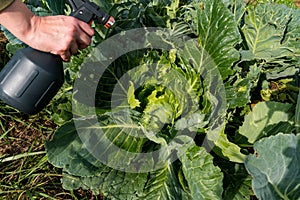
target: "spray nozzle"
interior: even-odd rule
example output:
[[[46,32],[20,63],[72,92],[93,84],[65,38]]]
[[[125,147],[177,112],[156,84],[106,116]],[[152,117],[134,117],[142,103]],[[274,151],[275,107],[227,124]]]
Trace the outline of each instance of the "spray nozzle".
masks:
[[[87,23],[89,23],[97,19],[98,23],[99,23],[105,26],[104,27],[108,28],[112,27],[115,22],[114,18],[101,10],[98,5],[88,0],[68,0],[68,2],[72,9],[72,11],[70,15],[75,17]]]

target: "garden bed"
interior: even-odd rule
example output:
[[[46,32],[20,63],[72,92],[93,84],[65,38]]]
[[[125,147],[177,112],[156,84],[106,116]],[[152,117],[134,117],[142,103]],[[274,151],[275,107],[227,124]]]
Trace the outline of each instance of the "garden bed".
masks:
[[[299,182],[299,158],[295,152],[299,152],[300,132],[299,66],[300,60],[299,44],[300,32],[300,16],[292,1],[269,1],[265,0],[249,1],[218,1],[220,0],[154,2],[136,1],[94,1],[116,16],[116,26],[110,31],[94,25],[96,34],[92,46],[73,57],[70,63],[65,63],[66,82],[53,101],[39,114],[32,116],[22,114],[1,102],[0,107],[0,196],[6,199],[96,199],[112,198],[123,199],[197,199],[200,195],[208,199],[255,199],[266,196],[270,199],[297,199],[300,195],[297,186]],[[136,45],[136,35],[130,39],[130,31],[150,26],[159,29],[153,37],[150,27],[142,37],[151,42],[155,37],[162,44],[168,44],[172,47],[178,47],[169,35],[193,39],[182,45],[184,49],[148,49],[144,51],[131,51],[115,60],[107,69],[97,89],[95,108],[84,105],[74,97],[72,102],[72,88],[80,67],[101,62],[103,58],[110,60],[103,50],[123,50],[130,41]],[[154,167],[161,157],[157,157],[145,160],[127,160],[125,168],[132,165],[136,172],[121,170],[110,163],[104,165],[87,147],[90,141],[81,137],[77,131],[78,125],[85,135],[102,130],[107,137],[122,149],[142,155],[173,144],[173,140],[192,145],[173,162],[166,162],[159,168],[140,172],[140,162]],[[110,155],[110,151],[102,146],[106,142],[101,135],[93,135],[101,152],[109,152],[103,156],[115,164],[123,164],[126,157],[120,154]],[[47,0],[48,4],[32,9],[39,14],[45,14],[63,12],[64,5],[55,0]],[[5,46],[9,41],[0,33],[0,62],[2,66],[8,61],[11,52],[7,52]],[[115,109],[111,108],[113,101],[111,97],[115,91],[124,98],[120,100]],[[89,121],[94,115],[85,116],[87,110],[95,110],[99,122]],[[124,74],[129,75],[134,81],[124,84],[120,81]],[[177,133],[194,132],[194,137],[176,137]],[[214,147],[207,151],[206,136],[212,141]],[[78,108],[75,113],[78,118],[73,121],[72,106],[73,102]],[[151,71],[156,71],[152,78],[138,82],[141,77],[148,77]],[[140,138],[131,137],[140,130],[146,137]],[[215,106],[221,110],[213,111],[214,104],[220,100],[222,105]],[[213,80],[206,80],[205,73],[212,73]],[[178,153],[177,149],[172,149],[171,157]],[[185,108],[195,102],[200,104],[193,107]],[[161,31],[160,26],[172,31]],[[114,90],[115,84],[123,90]],[[95,73],[86,79],[99,75]],[[282,177],[276,177],[282,172]],[[167,156],[161,152],[160,156]],[[286,3],[289,7],[281,4]]]

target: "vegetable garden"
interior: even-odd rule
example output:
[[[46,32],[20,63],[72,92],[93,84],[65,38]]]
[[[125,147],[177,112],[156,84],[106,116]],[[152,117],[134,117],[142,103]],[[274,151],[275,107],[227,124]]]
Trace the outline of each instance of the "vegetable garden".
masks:
[[[34,116],[26,116],[1,102],[0,169],[0,194],[5,199],[185,199],[300,199],[300,101],[299,97],[300,33],[300,12],[292,0],[259,0],[255,1],[233,0],[160,0],[105,0],[93,0],[104,10],[116,18],[116,25],[111,29],[106,29],[94,23],[95,35],[91,46],[72,57],[70,63],[65,63],[65,84],[45,110]],[[38,15],[68,14],[71,10],[64,1],[50,0],[28,0],[27,5]],[[25,47],[22,43],[3,28],[7,40],[0,61],[4,65],[17,49]]]

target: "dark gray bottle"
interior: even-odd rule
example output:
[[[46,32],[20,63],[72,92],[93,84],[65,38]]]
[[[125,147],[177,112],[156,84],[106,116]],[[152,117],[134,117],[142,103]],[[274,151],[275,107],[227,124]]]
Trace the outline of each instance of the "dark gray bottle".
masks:
[[[25,113],[34,114],[43,109],[56,94],[64,82],[63,64],[61,58],[55,55],[39,51],[28,47],[17,51],[14,56],[2,70],[0,74],[0,98],[6,103]]]

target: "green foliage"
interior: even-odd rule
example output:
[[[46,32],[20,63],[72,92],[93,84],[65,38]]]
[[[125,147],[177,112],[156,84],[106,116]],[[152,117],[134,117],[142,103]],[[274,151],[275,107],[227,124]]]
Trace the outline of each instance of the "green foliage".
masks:
[[[296,7],[294,3],[294,0],[256,0],[257,3],[269,3],[282,4],[286,5],[290,7],[294,8]]]
[[[187,151],[185,155],[180,159],[183,164],[182,169],[187,181],[188,187],[190,189],[191,199],[221,199],[222,194],[223,190],[222,183],[223,175],[218,167],[214,166],[213,161],[213,157],[206,152],[205,148],[196,146]]]
[[[224,172],[224,185],[226,189],[223,194],[225,200],[230,200],[235,199],[233,200],[249,199],[249,197],[254,196],[254,194],[251,183],[252,183],[252,178],[248,173],[245,168],[244,164],[239,164],[229,163],[223,162],[225,163],[222,163],[223,168],[227,170],[225,171]]]
[[[214,61],[214,62],[219,69],[222,76],[225,80],[229,75],[232,75],[233,71],[231,67],[234,63],[238,61],[240,56],[238,51],[234,48],[240,41],[241,36],[240,36],[234,17],[230,11],[226,9],[225,5],[218,1],[212,0],[214,1],[194,1],[189,5],[189,9],[186,14],[187,16],[187,20],[190,19],[189,24],[190,22],[192,31],[198,36],[198,42],[200,46],[204,48]]]
[[[69,189],[75,189],[80,187],[92,189],[95,194],[101,193],[105,194],[108,198],[127,199],[135,198],[140,199],[155,199],[159,198],[166,199],[189,199],[189,196],[194,196],[202,195],[205,200],[208,197],[217,197],[221,195],[222,191],[222,174],[219,168],[213,165],[213,158],[210,154],[206,152],[204,148],[195,146],[186,152],[180,159],[183,164],[182,171],[178,168],[177,163],[172,164],[167,162],[163,168],[149,173],[127,173],[110,168],[104,165],[92,156],[85,148],[77,134],[74,134],[75,128],[73,123],[69,122],[61,127],[58,131],[53,141],[46,143],[48,151],[48,160],[57,167],[64,168],[65,175],[63,181],[64,188]],[[184,177],[179,178],[178,169],[187,179],[187,183],[192,191],[185,190],[181,187],[184,182]],[[136,150],[136,147],[130,147]]]
[[[245,161],[245,165],[250,174],[254,177],[252,185],[257,197],[261,199],[299,199],[300,195],[299,184],[300,180],[299,173],[300,172],[299,165],[299,141],[300,135],[288,134],[283,134],[281,133],[261,140],[254,144],[255,154],[247,157]]]
[[[240,0],[222,0],[163,1],[147,0],[102,1],[94,0],[98,5],[116,18],[116,25],[109,31],[98,25],[93,25],[96,31],[92,46],[72,58],[71,63],[65,64],[66,84],[48,107],[55,122],[60,125],[51,141],[46,142],[48,161],[63,170],[62,184],[65,189],[72,190],[80,188],[89,189],[95,194],[102,194],[109,199],[249,199],[254,195],[261,199],[296,199],[300,197],[298,185],[300,181],[297,152],[299,137],[299,103],[299,73],[300,53],[299,48],[300,26],[300,17],[298,9],[291,8],[291,1],[258,1],[254,4]],[[72,97],[74,80],[82,75],[77,73],[81,67],[90,67],[91,77],[97,75],[89,63],[98,63],[102,58],[110,59],[106,53],[95,47],[121,32],[126,39],[125,31],[143,27],[160,27],[170,31],[169,35],[165,33],[156,33],[163,45],[170,47],[169,51],[152,48],[132,51],[118,58],[104,71],[97,88],[95,105],[85,105],[77,93]],[[37,6],[35,1],[28,2],[36,6],[33,10],[41,14],[57,14],[68,11],[65,2],[43,0]],[[129,166],[161,166],[148,172],[136,167],[136,173],[117,168],[125,164]],[[130,157],[131,153],[144,154],[149,153],[163,148],[157,158],[146,159]],[[123,44],[118,40],[110,42],[116,52],[134,44],[136,40],[132,39]],[[125,150],[125,154],[113,154],[107,142]],[[145,44],[152,41],[151,35],[146,31]],[[178,133],[192,132],[192,138]],[[8,35],[12,45],[18,42]],[[171,35],[176,37],[178,41],[170,41]],[[95,144],[95,149],[88,148],[89,144]],[[106,163],[100,162],[99,157],[104,158]],[[92,110],[97,116],[88,115]],[[168,156],[178,158],[170,161]],[[206,151],[202,145],[213,151]],[[290,6],[280,5],[285,2]]]
[[[260,138],[265,137],[286,131],[288,133],[293,132],[294,128],[294,122],[293,118],[294,114],[292,111],[292,105],[283,103],[268,101],[270,102],[263,102],[259,103],[254,107],[253,111],[245,116],[245,120],[242,126],[240,127],[239,132],[242,135],[247,138],[248,142],[252,144],[259,140]]]
[[[65,6],[66,0],[54,1],[50,0],[46,0],[45,4],[47,5],[47,6],[51,11],[53,15],[55,15],[64,14],[65,12]]]
[[[129,1],[102,5],[116,15],[117,23],[112,32],[100,32],[98,41],[124,30],[146,26],[168,27],[176,35],[188,35],[197,42],[186,42],[183,50],[174,54],[174,51],[164,52],[151,49],[146,51],[132,52],[118,59],[105,71],[97,89],[96,102],[98,114],[98,122],[87,122],[86,117],[77,119],[76,123],[83,124],[84,136],[78,134],[72,121],[67,122],[57,130],[52,141],[46,144],[49,161],[54,165],[64,169],[63,187],[70,190],[79,188],[90,189],[96,194],[101,193],[112,199],[192,199],[249,199],[253,194],[250,174],[254,176],[253,183],[254,192],[259,197],[268,196],[268,190],[259,190],[256,184],[256,175],[262,172],[261,168],[251,170],[258,162],[254,156],[245,156],[252,153],[251,149],[265,140],[276,141],[275,137],[270,136],[283,132],[288,136],[295,132],[299,119],[293,111],[297,103],[299,54],[297,40],[299,32],[297,21],[298,17],[296,10],[281,5],[267,4],[247,5],[239,1],[220,1],[201,1],[181,2]],[[179,161],[161,163],[162,167],[150,172],[131,173],[112,168],[113,163],[120,164],[125,163],[129,166],[136,161],[127,154],[121,158],[109,153],[109,149],[99,147],[101,143],[97,144],[95,149],[102,149],[98,152],[88,151],[82,143],[89,144],[91,135],[95,141],[104,141],[103,137],[98,131],[94,123],[100,123],[103,134],[119,147],[129,152],[144,153],[166,147],[173,139],[184,141],[191,146],[183,153],[178,149]],[[220,124],[220,128],[213,131],[212,126],[207,117],[213,112],[214,103],[207,93],[212,84],[210,79],[203,78],[204,72],[216,78],[215,84],[220,77],[225,86],[225,94],[221,85],[216,84],[216,89],[212,95],[223,96],[227,102],[227,109],[220,112],[224,122]],[[189,139],[176,136],[176,131],[188,130],[197,132],[194,142]],[[209,141],[213,142],[213,154],[208,154],[201,145],[206,134]],[[104,54],[93,48],[87,62],[96,62]],[[187,95],[186,91],[194,91],[190,97],[193,103],[200,104],[199,108],[190,107],[186,111]],[[111,101],[112,87],[119,88],[117,103]],[[108,166],[99,161],[94,155],[107,156]],[[123,74],[129,75],[132,82],[121,82]],[[150,166],[156,162],[151,159],[145,160],[139,161]],[[252,109],[248,107],[250,103],[256,103],[262,99],[268,101],[259,103]],[[211,63],[219,70],[220,74],[216,73]],[[111,102],[117,107],[110,111]],[[143,133],[143,138],[132,137]],[[163,159],[168,153],[158,155]],[[131,70],[140,65],[139,70]],[[75,97],[75,105],[80,106]],[[262,150],[259,155],[266,156]]]
[[[299,60],[298,56],[299,56],[297,48],[290,43],[294,40],[295,35],[291,35],[289,32],[289,23],[293,20],[297,20],[297,16],[295,11],[283,5],[264,4],[260,4],[255,7],[250,7],[248,10],[248,14],[245,18],[245,25],[242,29],[249,49],[244,53],[253,55],[251,59],[265,60],[265,67],[269,67],[273,64],[278,64],[284,67],[290,66],[293,62],[297,62]],[[270,48],[270,51],[265,51],[266,48]],[[297,26],[292,28],[298,28]]]

